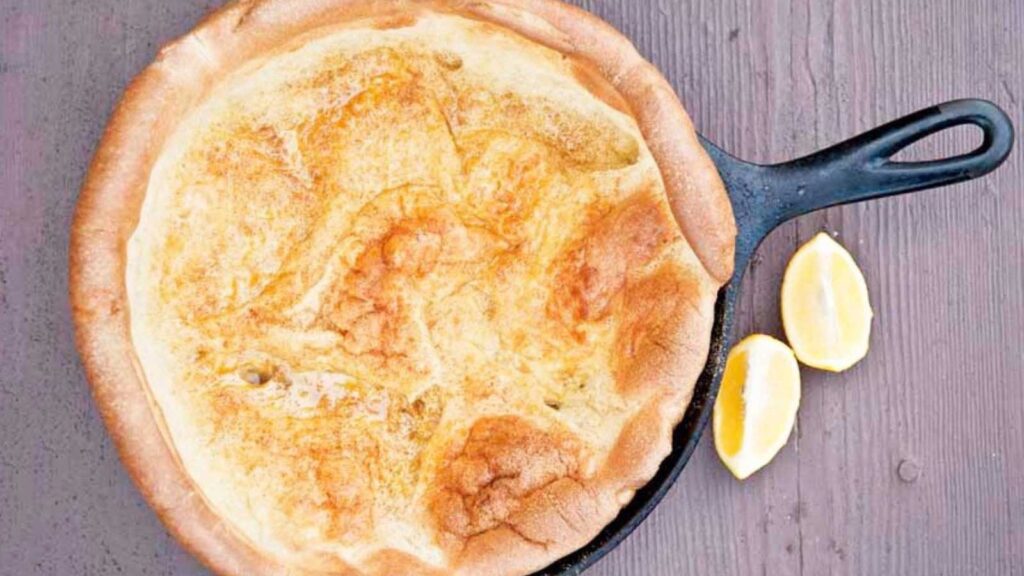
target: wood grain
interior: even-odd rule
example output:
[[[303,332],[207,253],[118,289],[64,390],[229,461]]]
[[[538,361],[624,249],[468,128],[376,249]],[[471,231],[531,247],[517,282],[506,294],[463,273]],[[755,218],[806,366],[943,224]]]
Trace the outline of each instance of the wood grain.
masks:
[[[804,398],[795,435],[773,464],[744,483],[735,482],[718,462],[709,438],[704,439],[680,480],[656,512],[628,541],[588,573],[596,575],[761,574],[1024,574],[1024,227],[1024,164],[1017,150],[1001,170],[979,182],[812,214],[780,228],[763,244],[746,278],[739,314],[739,334],[759,331],[781,336],[777,300],[782,269],[794,248],[821,229],[835,232],[863,266],[876,312],[871,354],[842,376],[804,369]],[[122,472],[92,405],[74,350],[65,294],[67,232],[77,188],[107,115],[127,81],[151,59],[160,44],[188,30],[216,1],[3,0],[0,11],[0,425],[0,574],[204,574],[203,570],[167,536]],[[702,133],[742,158],[769,163],[795,157],[922,107],[956,97],[975,96],[996,100],[1020,126],[1024,94],[1024,3],[1017,0],[594,0],[580,3],[621,28],[673,83]],[[960,129],[931,139],[907,153],[912,159],[952,154],[977,142],[977,134]]]

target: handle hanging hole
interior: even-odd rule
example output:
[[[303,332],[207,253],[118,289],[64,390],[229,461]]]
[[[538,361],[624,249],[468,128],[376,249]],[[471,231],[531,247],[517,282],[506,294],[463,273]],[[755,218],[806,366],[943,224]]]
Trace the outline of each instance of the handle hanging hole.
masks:
[[[939,160],[970,153],[982,146],[984,139],[984,132],[980,127],[968,124],[948,128],[930,135],[909,145],[898,152],[892,157],[890,161],[907,163]]]

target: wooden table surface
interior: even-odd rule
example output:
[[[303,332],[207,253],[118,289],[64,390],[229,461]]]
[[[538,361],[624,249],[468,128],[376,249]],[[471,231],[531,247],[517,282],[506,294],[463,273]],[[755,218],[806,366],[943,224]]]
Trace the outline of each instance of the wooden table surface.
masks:
[[[866,275],[876,314],[870,355],[841,376],[803,370],[804,394],[795,435],[771,465],[740,484],[719,463],[706,436],[675,487],[642,528],[587,575],[772,574],[1024,574],[1024,163],[1019,148],[998,172],[977,182],[813,214],[779,228],[761,248],[744,284],[738,335],[759,331],[781,336],[777,299],[781,271],[794,248],[820,230],[832,230],[857,258]],[[168,535],[123,472],[93,405],[73,344],[67,292],[66,258],[70,216],[90,155],[119,93],[162,43],[187,31],[216,0],[0,0],[0,574],[206,574]],[[922,107],[957,97],[978,96],[996,101],[1021,127],[1024,83],[1024,3],[1020,0],[597,0],[583,3],[626,33],[672,82],[702,133],[743,158],[766,163],[795,157]],[[909,154],[917,158],[965,150],[979,139],[966,128],[928,140]]]

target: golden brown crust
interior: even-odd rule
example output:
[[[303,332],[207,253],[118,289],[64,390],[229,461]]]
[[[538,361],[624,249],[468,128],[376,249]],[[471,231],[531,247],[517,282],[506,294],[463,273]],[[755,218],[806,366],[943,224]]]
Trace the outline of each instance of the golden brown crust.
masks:
[[[479,419],[471,428],[464,442],[453,445],[431,499],[431,510],[439,527],[442,544],[454,554],[463,574],[495,574],[524,572],[542,567],[556,557],[580,546],[592,537],[596,521],[609,520],[617,508],[601,498],[602,494],[591,486],[582,473],[583,448],[572,434],[559,430],[542,431],[519,416]]]
[[[643,192],[626,200],[592,224],[576,246],[569,250],[556,277],[556,286],[549,309],[556,315],[563,317],[563,322],[571,329],[581,322],[598,320],[606,316],[612,303],[616,301],[638,270],[642,269],[673,240],[675,230],[669,216],[663,212],[650,194]]]
[[[694,375],[686,371],[695,366],[700,367],[707,354],[706,344],[693,339],[691,335],[707,332],[712,321],[712,311],[706,299],[702,298],[699,280],[673,264],[663,264],[658,270],[626,287],[622,300],[622,318],[616,337],[617,384],[621,394],[635,395],[645,388],[662,385],[665,381],[676,382],[688,382],[694,380]]]
[[[222,574],[361,573],[332,556],[300,572],[261,551],[215,513],[186,473],[168,439],[160,409],[147,386],[133,348],[125,280],[126,243],[135,229],[151,169],[176,123],[203,100],[218,80],[248,61],[270,52],[300,33],[365,16],[376,16],[379,29],[407,26],[412,3],[362,0],[260,0],[236,2],[209,16],[188,35],[163,49],[155,62],[132,82],[108,125],[82,190],[73,225],[70,261],[71,299],[79,349],[98,405],[130,475],[173,534],[209,567]],[[536,569],[588,542],[651,475],[670,449],[671,429],[680,419],[706,354],[713,300],[664,297],[693,292],[683,271],[661,269],[632,281],[630,270],[666,237],[660,223],[641,234],[620,235],[639,221],[658,223],[659,214],[632,203],[616,212],[579,247],[576,263],[601,255],[588,285],[586,273],[566,275],[566,283],[579,297],[555,308],[577,320],[587,319],[627,300],[641,305],[622,309],[625,318],[617,334],[618,388],[628,396],[642,390],[654,391],[645,407],[629,420],[600,470],[581,473],[587,457],[570,436],[507,417],[473,422],[460,448],[449,455],[451,466],[441,474],[432,508],[447,548],[457,551],[459,573],[513,574]],[[632,112],[659,167],[678,226],[712,278],[721,284],[731,275],[734,224],[723,186],[670,87],[655,69],[636,53],[629,41],[594,16],[552,0],[497,0],[490,2],[422,2],[414,8],[464,12],[499,23],[578,60],[578,80],[611,107]],[[361,563],[368,574],[447,574],[406,553],[383,549]],[[425,261],[432,247],[406,242],[399,227],[384,238],[380,254],[391,265]],[[600,253],[603,234],[608,242],[625,241],[629,251]]]
[[[507,1],[470,3],[467,9],[508,26],[535,40],[590,62],[628,103],[662,172],[674,214],[685,236],[713,277],[723,284],[732,275],[735,226],[730,203],[716,169],[698,141],[692,123],[669,84],[655,67],[640,56],[629,41],[608,24],[581,9],[550,0]]]

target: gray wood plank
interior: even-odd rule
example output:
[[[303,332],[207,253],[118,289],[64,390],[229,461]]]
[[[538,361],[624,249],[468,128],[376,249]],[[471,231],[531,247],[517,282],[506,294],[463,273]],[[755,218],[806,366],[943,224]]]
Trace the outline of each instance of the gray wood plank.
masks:
[[[876,312],[872,352],[859,366],[839,376],[804,369],[804,399],[795,436],[772,465],[742,484],[730,478],[706,437],[668,498],[630,539],[589,572],[595,575],[762,574],[1024,574],[1024,262],[1024,162],[1017,150],[1005,166],[985,180],[910,196],[829,210],[783,226],[764,243],[745,281],[738,334],[760,331],[779,336],[778,283],[791,251],[821,229],[836,233],[863,266]],[[129,78],[150,60],[161,43],[188,30],[217,1],[3,0],[0,14],[0,367],[0,574],[201,574],[205,573],[165,532],[126,478],[92,405],[74,350],[65,293],[67,231],[76,191],[107,114]],[[589,0],[580,2],[624,31],[673,83],[701,131],[741,157],[766,162],[792,158],[935,102],[968,95],[994,99],[1019,123],[1024,115],[1024,4],[1018,0]],[[968,148],[978,137],[966,130],[930,139],[907,154],[913,159],[946,154]]]

